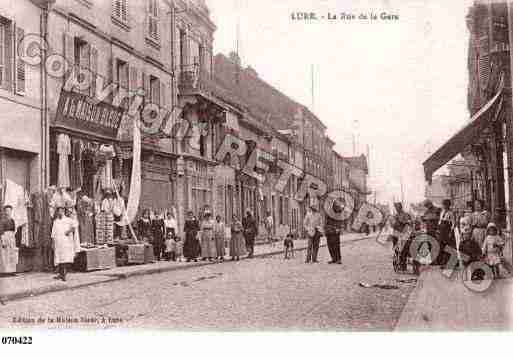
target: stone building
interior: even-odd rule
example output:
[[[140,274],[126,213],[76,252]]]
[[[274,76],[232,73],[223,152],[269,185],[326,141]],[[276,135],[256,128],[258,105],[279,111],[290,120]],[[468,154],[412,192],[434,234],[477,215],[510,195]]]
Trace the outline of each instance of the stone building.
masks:
[[[45,122],[42,111],[44,107],[42,88],[42,77],[43,69],[40,64],[28,65],[21,59],[26,55],[24,46],[17,46],[24,38],[26,34],[32,34],[39,44],[39,36],[42,30],[45,13],[38,3],[26,0],[4,2],[0,8],[0,111],[3,115],[0,119],[0,208],[10,204],[13,208],[13,217],[18,228],[19,250],[19,261],[18,270],[23,271],[40,265],[40,259],[38,255],[39,243],[29,230],[30,207],[28,201],[30,193],[40,191],[45,184],[45,151],[46,137]]]

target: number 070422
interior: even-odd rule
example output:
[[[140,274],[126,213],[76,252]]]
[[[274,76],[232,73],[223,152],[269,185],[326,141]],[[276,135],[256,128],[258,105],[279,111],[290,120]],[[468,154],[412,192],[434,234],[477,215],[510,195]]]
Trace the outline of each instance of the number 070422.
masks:
[[[7,336],[3,336],[1,340],[1,343],[4,344],[32,344],[32,337],[28,336],[13,337]]]

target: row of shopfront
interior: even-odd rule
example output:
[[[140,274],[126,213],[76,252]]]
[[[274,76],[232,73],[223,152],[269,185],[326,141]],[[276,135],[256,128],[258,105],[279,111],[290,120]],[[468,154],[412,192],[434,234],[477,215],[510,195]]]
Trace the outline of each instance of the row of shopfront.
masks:
[[[269,211],[276,219],[276,232],[299,228],[304,209],[292,199],[292,192],[289,186],[286,193],[276,193],[272,187],[274,175],[264,184],[230,165],[213,161],[214,138],[206,139],[205,143],[211,142],[210,156],[192,151],[178,153],[164,151],[158,141],[143,137],[140,164],[140,193],[130,193],[134,166],[133,145],[130,138],[120,138],[118,131],[122,121],[134,120],[120,115],[119,120],[107,123],[89,118],[78,118],[78,112],[63,111],[63,102],[88,100],[86,95],[62,91],[56,112],[51,114],[51,123],[48,133],[49,152],[48,165],[49,186],[37,192],[32,189],[30,182],[40,155],[2,147],[0,154],[2,189],[1,204],[13,206],[13,215],[17,228],[16,232],[18,255],[16,271],[27,271],[51,267],[51,223],[57,206],[73,207],[80,227],[80,241],[88,256],[96,248],[100,254],[106,251],[106,247],[134,242],[133,234],[138,232],[125,227],[118,231],[114,223],[122,215],[111,205],[106,205],[110,200],[118,201],[124,209],[128,203],[130,195],[139,197],[138,208],[139,215],[145,209],[151,209],[156,215],[175,210],[179,227],[179,235],[183,235],[182,229],[187,210],[192,210],[200,219],[204,209],[208,207],[230,225],[234,216],[240,218],[249,208],[261,223]],[[227,128],[222,116],[211,120],[219,124],[209,136],[220,138]],[[99,107],[107,112],[123,114],[123,109],[104,103],[98,103]],[[110,267],[114,262],[110,259],[104,260],[103,266]],[[114,250],[102,255],[110,258]],[[192,110],[184,115],[196,116]],[[83,268],[102,269],[93,266]]]

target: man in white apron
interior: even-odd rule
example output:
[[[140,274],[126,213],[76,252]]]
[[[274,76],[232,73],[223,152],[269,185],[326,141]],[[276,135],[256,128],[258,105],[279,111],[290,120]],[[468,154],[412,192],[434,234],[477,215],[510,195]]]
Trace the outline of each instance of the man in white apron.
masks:
[[[74,260],[76,247],[75,249],[74,235],[76,228],[72,219],[64,215],[65,211],[64,207],[59,206],[57,210],[56,218],[52,228],[52,236],[54,247],[54,262],[58,269],[59,274],[56,278],[65,281],[67,272]]]

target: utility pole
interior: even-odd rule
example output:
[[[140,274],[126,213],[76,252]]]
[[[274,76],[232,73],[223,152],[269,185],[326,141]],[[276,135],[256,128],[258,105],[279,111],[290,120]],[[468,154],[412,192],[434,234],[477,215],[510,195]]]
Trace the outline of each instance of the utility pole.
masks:
[[[403,181],[402,174],[400,178],[401,194],[401,202],[403,205],[404,207],[404,194],[403,185]]]
[[[311,103],[312,108],[312,112],[314,112],[315,107],[315,103],[314,86],[314,66],[312,63],[311,68],[311,97],[312,105]]]

